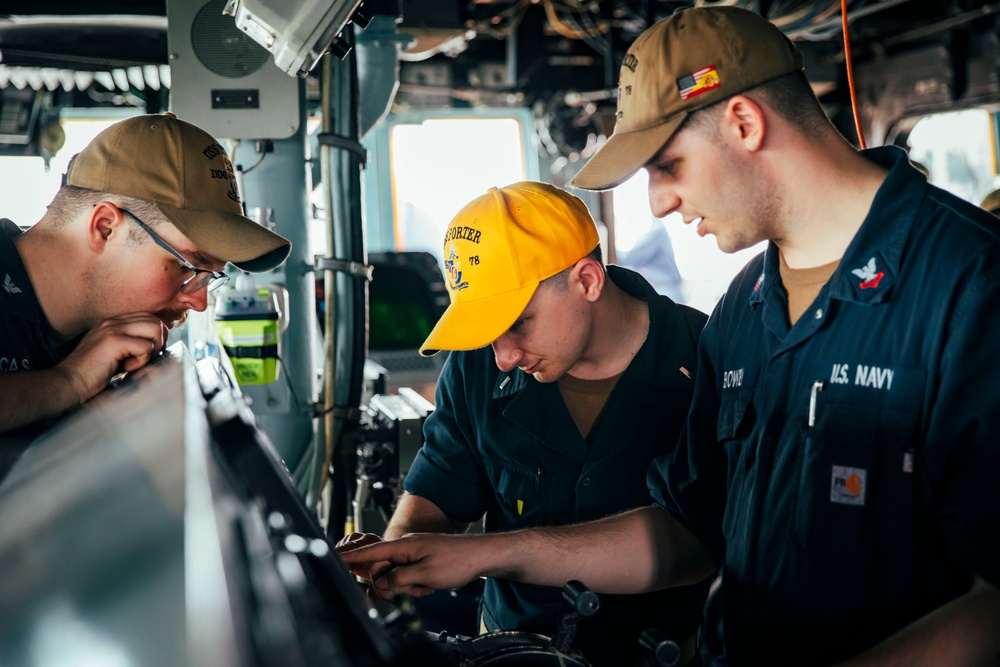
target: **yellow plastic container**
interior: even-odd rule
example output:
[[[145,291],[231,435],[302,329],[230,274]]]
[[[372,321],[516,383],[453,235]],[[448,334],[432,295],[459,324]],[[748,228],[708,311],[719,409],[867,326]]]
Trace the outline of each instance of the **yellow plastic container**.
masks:
[[[267,384],[275,381],[279,370],[277,327],[277,318],[270,320],[216,320],[221,342],[232,363],[238,383],[246,385],[253,384]]]
[[[215,317],[219,338],[232,363],[237,382],[242,385],[268,384],[275,381],[280,370],[279,353],[279,315],[276,296],[270,289],[260,288],[252,290],[232,290],[222,295]]]

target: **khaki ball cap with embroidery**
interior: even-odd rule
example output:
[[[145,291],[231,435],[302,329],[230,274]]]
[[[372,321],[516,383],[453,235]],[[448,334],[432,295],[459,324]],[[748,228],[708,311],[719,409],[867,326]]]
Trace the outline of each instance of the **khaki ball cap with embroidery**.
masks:
[[[619,95],[615,129],[607,142],[570,182],[573,187],[589,190],[605,190],[621,184],[651,160],[667,142],[691,113],[788,73],[803,69],[802,57],[788,38],[776,27],[754,12],[736,7],[696,7],[681,9],[650,27],[638,37],[624,58],[620,73]]]
[[[187,237],[202,251],[247,271],[259,272],[274,269],[288,258],[291,242],[243,215],[243,209],[232,165],[226,152],[216,139],[198,127],[167,113],[132,117],[114,124],[102,132],[72,160],[66,179],[68,185],[140,199],[152,203]]]

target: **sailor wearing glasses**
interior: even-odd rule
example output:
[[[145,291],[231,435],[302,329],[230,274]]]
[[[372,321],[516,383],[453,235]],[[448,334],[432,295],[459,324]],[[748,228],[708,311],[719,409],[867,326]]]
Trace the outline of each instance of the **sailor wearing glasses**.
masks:
[[[183,322],[188,310],[205,311],[209,292],[229,280],[222,270],[228,261],[245,271],[269,271],[284,262],[290,250],[290,242],[244,216],[231,163],[216,139],[198,127],[169,114],[137,116],[114,124],[100,134],[72,160],[64,182],[40,221],[25,232],[8,220],[0,218],[0,433],[60,414],[82,403],[103,389],[114,374],[142,367],[164,347],[169,329]]]

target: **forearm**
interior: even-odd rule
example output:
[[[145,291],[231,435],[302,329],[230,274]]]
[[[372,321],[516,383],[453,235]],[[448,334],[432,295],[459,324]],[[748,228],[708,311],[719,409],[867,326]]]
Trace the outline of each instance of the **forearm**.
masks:
[[[392,568],[378,571],[373,577],[382,597],[397,589],[411,595],[422,595],[431,591],[459,587],[478,577],[506,578],[529,583],[558,587],[573,579],[579,580],[598,593],[639,593],[701,581],[713,572],[714,566],[707,549],[684,527],[660,508],[650,506],[601,520],[572,526],[528,529],[514,532],[473,535],[448,535],[420,533],[340,552],[342,560],[357,573],[369,571],[373,564],[392,563]]]
[[[923,617],[865,653],[844,663],[840,667],[867,667],[877,665],[881,667],[905,666],[911,667],[948,665],[954,667],[994,666],[1000,663],[1000,599],[1000,590],[978,579],[969,592]]]
[[[5,432],[45,418],[56,416],[78,405],[82,400],[74,393],[72,381],[62,369],[54,368],[47,370],[0,374],[0,432]]]
[[[468,525],[452,521],[436,504],[420,496],[404,493],[398,500],[392,516],[382,536],[384,540],[394,540],[408,533],[449,533],[464,532]]]
[[[481,550],[484,567],[483,576],[499,577],[535,584],[560,587],[573,578],[579,580],[596,592],[624,594],[649,592],[671,586],[691,584],[703,580],[713,572],[714,565],[706,548],[685,528],[661,508],[650,506],[585,524],[522,531],[487,536]]]

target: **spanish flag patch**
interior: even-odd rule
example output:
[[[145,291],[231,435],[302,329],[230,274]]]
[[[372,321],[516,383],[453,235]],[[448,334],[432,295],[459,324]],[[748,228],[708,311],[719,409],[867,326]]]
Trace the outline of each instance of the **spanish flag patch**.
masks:
[[[682,100],[686,100],[720,86],[720,78],[713,64],[693,73],[677,79],[677,83]]]

